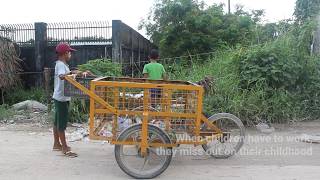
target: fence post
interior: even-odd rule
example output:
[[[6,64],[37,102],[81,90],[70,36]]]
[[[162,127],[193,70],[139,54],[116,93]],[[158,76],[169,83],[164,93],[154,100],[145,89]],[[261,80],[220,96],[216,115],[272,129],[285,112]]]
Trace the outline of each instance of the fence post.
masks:
[[[48,108],[48,112],[52,111],[51,110],[51,102],[50,87],[50,78],[51,72],[49,68],[45,67],[43,73],[44,81],[44,85],[45,89],[46,97]]]
[[[140,44],[140,40],[139,36],[137,36],[138,46],[138,56],[139,64],[139,68],[141,68],[141,53]]]
[[[130,40],[131,52],[129,53],[131,53],[130,57],[131,55],[130,61],[131,59],[130,65],[131,63],[131,75],[133,79],[134,76],[134,72],[135,74],[133,65],[135,64],[134,59],[134,53],[133,38],[133,31],[134,30],[130,29]]]
[[[112,20],[112,60],[113,62],[122,63],[121,46],[121,21],[119,20]]]
[[[34,64],[35,62],[35,68],[36,72],[41,72],[43,69],[46,58],[47,40],[47,24],[42,22],[36,22],[35,25],[35,59]],[[38,73],[36,77],[35,84],[36,86],[41,87],[43,82],[43,77],[41,73]]]

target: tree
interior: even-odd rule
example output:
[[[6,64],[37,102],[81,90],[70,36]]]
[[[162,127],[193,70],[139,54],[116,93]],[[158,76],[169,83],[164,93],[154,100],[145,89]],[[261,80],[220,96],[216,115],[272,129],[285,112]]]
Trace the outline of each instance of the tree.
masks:
[[[147,19],[141,22],[140,29],[145,28],[146,31],[152,42],[159,46],[163,56],[176,56],[187,55],[191,53],[200,53],[213,51],[225,46],[234,46],[238,44],[249,44],[254,36],[253,28],[263,14],[263,11],[255,11],[255,13],[244,12],[241,8],[233,14],[226,14],[223,10],[223,4],[214,4],[208,7],[204,2],[200,2],[196,0],[157,0]]]
[[[294,15],[298,24],[302,24],[307,20],[309,20],[313,18],[318,15],[319,15],[320,7],[320,0],[296,0],[296,4],[295,8]]]

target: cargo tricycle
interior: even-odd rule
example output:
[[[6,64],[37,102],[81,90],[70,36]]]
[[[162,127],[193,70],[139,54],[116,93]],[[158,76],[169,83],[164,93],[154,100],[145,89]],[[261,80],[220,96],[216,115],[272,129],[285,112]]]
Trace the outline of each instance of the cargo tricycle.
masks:
[[[115,159],[120,168],[127,174],[135,178],[153,178],[159,175],[165,171],[169,165],[173,156],[172,149],[177,148],[181,145],[187,145],[202,146],[205,153],[215,158],[227,158],[232,156],[237,153],[244,143],[245,133],[245,129],[243,124],[240,119],[231,114],[225,113],[219,113],[208,117],[203,114],[203,101],[204,91],[202,86],[190,82],[182,81],[155,81],[138,78],[93,77],[81,78],[76,78],[71,75],[66,76],[65,91],[65,95],[74,97],[90,99],[89,132],[90,139],[107,141],[114,145]]]

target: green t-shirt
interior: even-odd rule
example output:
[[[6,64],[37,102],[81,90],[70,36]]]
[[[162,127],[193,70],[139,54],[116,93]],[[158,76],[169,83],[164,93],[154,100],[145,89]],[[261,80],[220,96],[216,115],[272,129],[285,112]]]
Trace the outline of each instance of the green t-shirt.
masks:
[[[153,80],[161,80],[163,79],[163,75],[165,72],[165,70],[162,64],[154,62],[152,62],[144,66],[143,73],[144,74],[148,73],[148,79]]]

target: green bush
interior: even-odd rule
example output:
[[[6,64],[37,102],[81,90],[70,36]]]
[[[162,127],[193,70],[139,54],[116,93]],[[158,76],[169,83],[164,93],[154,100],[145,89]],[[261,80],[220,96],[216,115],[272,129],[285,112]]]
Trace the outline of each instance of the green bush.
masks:
[[[2,105],[0,105],[0,121],[8,118],[14,115],[14,110],[11,109],[8,105],[4,104]]]
[[[169,71],[170,77],[174,77],[174,79],[189,80],[195,82],[209,75],[214,77],[215,81],[213,93],[206,95],[204,99],[204,105],[203,109],[206,114],[210,115],[221,112],[227,112],[232,113],[239,117],[248,125],[252,125],[262,121],[267,122],[276,122],[283,123],[294,119],[317,118],[320,114],[320,63],[317,57],[301,55],[299,51],[290,50],[287,45],[283,44],[285,40],[281,41],[280,40],[260,46],[254,46],[247,48],[240,48],[217,52],[213,58],[208,59],[206,63],[202,64],[194,64],[189,67],[183,66],[172,68],[173,72]],[[179,72],[175,71],[179,68]]]
[[[114,63],[109,59],[96,59],[94,60],[89,60],[86,64],[78,65],[78,67],[80,71],[84,71],[88,70],[90,71],[97,76],[121,76],[122,68],[121,64]],[[87,122],[89,115],[88,117],[89,111],[89,102],[85,100],[73,99],[72,99],[70,103],[70,107],[69,111],[70,115],[70,121],[71,123],[75,122],[79,122],[79,123],[83,122]]]
[[[77,122],[75,123],[80,123],[87,122],[89,117],[89,102],[85,100],[73,99],[70,102],[69,112],[70,118],[70,122],[72,123]]]
[[[79,70],[84,71],[88,70],[92,72],[94,74],[98,76],[120,76],[122,71],[122,68],[120,64],[114,63],[111,60],[107,59],[98,59],[94,60],[91,60],[86,63],[87,64],[78,65]]]
[[[235,46],[239,44],[248,45],[255,40],[256,33],[255,31],[260,25],[259,23],[264,13],[263,10],[244,11],[244,7],[237,6],[234,13],[225,13],[224,11],[223,4],[210,3],[208,6],[204,1],[186,0],[156,0],[148,17],[142,21],[139,28],[144,29],[151,39],[160,49],[162,57],[171,57],[214,51],[218,50],[227,46]]]
[[[3,101],[7,104],[11,105],[27,100],[33,100],[43,103],[47,102],[46,101],[46,94],[44,89],[35,87],[30,89],[25,89],[22,87],[16,87],[16,88],[9,91],[6,91],[4,99],[6,99]]]
[[[191,61],[187,58],[178,58],[165,65],[171,79],[178,79],[196,82],[207,76],[213,76],[215,80],[213,93],[207,94],[204,100],[204,113],[211,114],[222,112],[229,112],[238,116],[248,124],[255,124],[262,121],[269,122],[285,122],[295,119],[318,118],[320,114],[320,66],[319,57],[310,55],[311,49],[312,36],[317,23],[313,19],[317,14],[319,7],[319,1],[297,0],[295,14],[295,21],[289,20],[283,20],[276,23],[262,24],[263,10],[256,10],[249,12],[244,11],[240,5],[234,13],[228,14],[223,13],[223,7],[218,5],[206,6],[202,2],[187,0],[179,0],[167,1],[161,0],[156,3],[147,20],[143,21],[142,25],[150,36],[154,43],[158,45],[163,56],[177,56],[195,54],[206,52],[215,51],[216,55],[211,58],[202,58]]]

